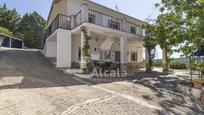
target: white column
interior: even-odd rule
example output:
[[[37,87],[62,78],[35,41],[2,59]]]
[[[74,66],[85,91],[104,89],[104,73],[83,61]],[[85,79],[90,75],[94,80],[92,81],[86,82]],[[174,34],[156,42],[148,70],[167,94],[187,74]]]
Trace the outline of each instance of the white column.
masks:
[[[71,65],[71,52],[72,46],[71,47],[72,40],[70,39],[72,39],[71,35],[71,31],[67,30],[59,29],[57,31],[57,67],[69,67],[70,69]]]
[[[82,14],[82,22],[87,22],[88,20],[88,12],[89,14],[88,4],[84,3],[83,2],[81,6],[83,7],[81,7],[82,9],[81,8]]]
[[[127,19],[125,18],[123,18],[122,23],[122,29],[123,31],[127,31]]]
[[[121,57],[120,61],[121,59],[121,64],[124,65],[128,63],[128,42],[127,38],[123,37],[121,37],[120,40],[120,59]]]

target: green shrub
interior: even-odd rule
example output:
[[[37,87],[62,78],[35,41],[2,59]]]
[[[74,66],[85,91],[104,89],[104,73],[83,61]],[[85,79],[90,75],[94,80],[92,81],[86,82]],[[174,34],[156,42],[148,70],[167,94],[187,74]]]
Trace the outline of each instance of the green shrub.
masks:
[[[162,67],[162,61],[156,61],[158,62],[154,62],[153,65],[153,66],[158,67]]]
[[[197,66],[197,70],[201,72],[204,72],[204,61],[202,62],[200,62]]]
[[[13,33],[7,29],[2,27],[0,27],[0,33],[2,33],[8,35],[13,35]]]
[[[179,62],[177,61],[172,61],[170,64],[170,68],[173,69],[187,69],[187,65]]]
[[[192,70],[196,70],[197,68],[197,64],[194,63],[190,64],[191,63],[187,64],[187,68]]]

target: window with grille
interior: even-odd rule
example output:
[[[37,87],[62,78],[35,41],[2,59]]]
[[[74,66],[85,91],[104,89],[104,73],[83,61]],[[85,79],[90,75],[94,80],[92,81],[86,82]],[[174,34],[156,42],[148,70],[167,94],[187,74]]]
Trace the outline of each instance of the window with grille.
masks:
[[[91,23],[95,23],[95,15],[94,14],[90,14],[89,12],[89,22]]]
[[[81,60],[81,48],[79,46],[78,51],[78,60]]]
[[[137,52],[131,52],[131,61],[137,61]]]
[[[100,59],[103,60],[107,60],[108,59],[108,55],[110,53],[106,50],[100,49]]]
[[[136,30],[134,26],[131,26],[130,28],[130,32],[134,34],[135,34]]]
[[[120,25],[119,22],[111,20],[108,20],[108,27],[119,30],[120,28],[119,29]]]

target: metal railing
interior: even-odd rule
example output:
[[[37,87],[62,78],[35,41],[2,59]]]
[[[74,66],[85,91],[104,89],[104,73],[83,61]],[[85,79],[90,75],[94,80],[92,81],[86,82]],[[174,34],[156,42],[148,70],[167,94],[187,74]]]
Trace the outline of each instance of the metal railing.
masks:
[[[115,18],[111,16],[109,16],[105,14],[100,13],[96,11],[89,9],[88,18],[88,22],[98,25],[114,29],[118,30],[122,30],[122,20],[120,19]]]
[[[66,29],[71,29],[71,17],[70,16],[66,16],[61,14],[58,14],[50,25],[47,29],[46,34],[46,38],[50,36],[51,34],[55,32],[55,30],[59,28]]]
[[[92,23],[100,26],[107,27],[109,28],[118,30],[134,34],[142,36],[144,36],[144,34],[143,29],[139,27],[132,23],[128,22],[126,28],[123,28],[123,23],[122,19],[114,18],[116,17],[111,16],[95,11],[91,9],[89,9],[88,16],[88,20],[84,21],[87,22]],[[79,11],[78,13],[71,18],[71,16],[67,16],[60,14],[58,14],[48,28],[46,32],[46,38],[50,36],[55,30],[59,28],[66,29],[70,30],[77,27],[83,23],[84,23],[81,19],[85,17],[82,17],[82,11]]]
[[[74,14],[74,28],[79,26],[80,24],[81,26],[82,20],[82,14],[80,10],[75,16]]]
[[[119,30],[130,33],[135,34],[142,36],[144,36],[143,29],[135,24],[128,22],[127,21],[127,25],[126,28],[123,28],[123,23],[122,19],[120,19],[110,16],[107,15],[93,10],[91,9],[89,9],[88,18],[88,22],[98,25],[114,29]]]
[[[143,29],[135,24],[128,22],[127,23],[127,28],[126,32],[139,35],[144,36],[144,34]]]

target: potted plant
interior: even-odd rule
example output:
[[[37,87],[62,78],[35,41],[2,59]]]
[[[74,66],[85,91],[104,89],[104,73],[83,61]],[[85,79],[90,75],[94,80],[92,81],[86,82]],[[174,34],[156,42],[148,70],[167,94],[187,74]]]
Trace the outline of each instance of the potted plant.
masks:
[[[194,88],[202,89],[201,88],[203,87],[204,83],[204,79],[196,79],[198,80],[194,80]]]
[[[202,92],[200,96],[200,100],[203,105],[204,103],[204,92]]]

